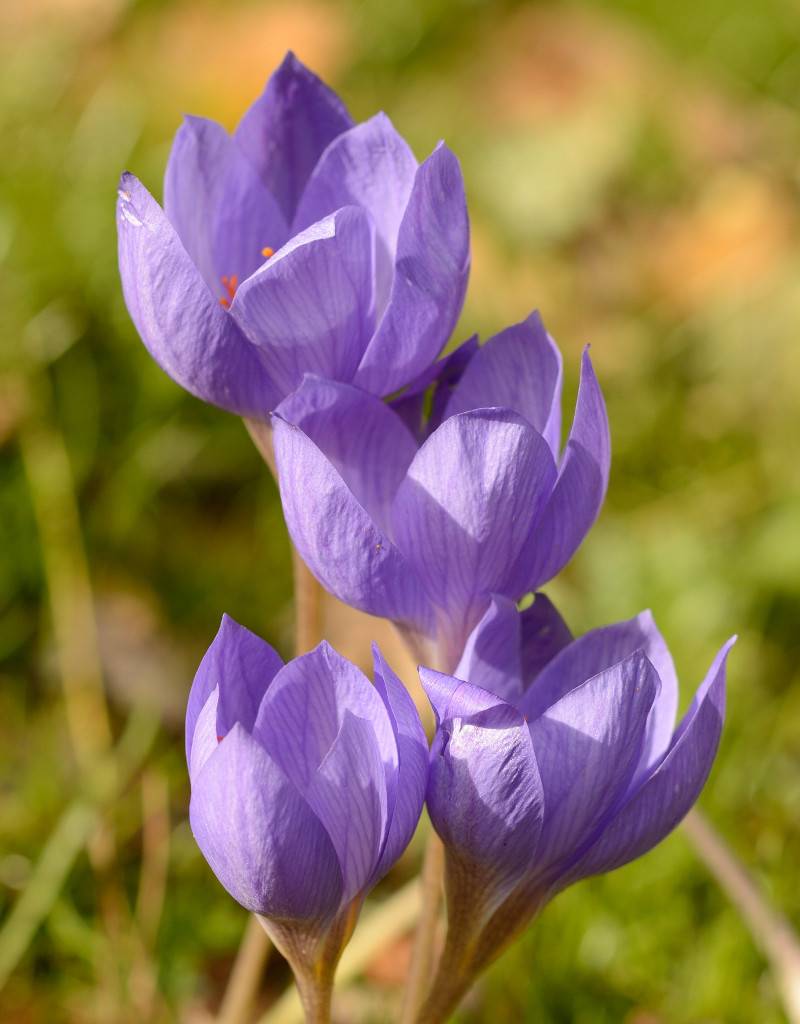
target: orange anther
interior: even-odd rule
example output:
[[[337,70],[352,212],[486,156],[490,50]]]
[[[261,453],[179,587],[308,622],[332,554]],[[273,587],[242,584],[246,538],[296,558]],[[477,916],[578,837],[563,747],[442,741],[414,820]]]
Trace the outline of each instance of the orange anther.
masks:
[[[274,255],[274,249],[269,246],[262,248],[261,253],[264,258],[267,259]]]
[[[221,276],[221,282],[228,295],[219,299],[221,305],[227,309],[233,300],[238,284],[238,275]]]

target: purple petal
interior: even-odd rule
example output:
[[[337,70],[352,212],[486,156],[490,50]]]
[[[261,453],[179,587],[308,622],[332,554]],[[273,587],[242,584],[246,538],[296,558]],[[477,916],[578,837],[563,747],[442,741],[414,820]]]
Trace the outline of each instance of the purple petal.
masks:
[[[383,702],[375,689],[360,670],[323,641],[312,651],[292,660],[277,674],[259,709],[253,733],[291,781],[305,794],[312,783],[316,772],[336,740],[347,711],[365,720],[375,739],[380,756],[387,765],[387,772],[394,773],[397,769],[397,750],[392,725]]]
[[[572,635],[560,614],[547,597],[541,593],[536,593],[533,604],[520,613],[521,629],[521,674],[523,689],[527,689],[537,678],[542,669],[562,650],[572,642]]]
[[[544,810],[544,796],[528,728],[519,712],[503,701],[455,679],[421,668],[420,677],[437,714],[439,725],[432,752],[426,803],[434,826],[451,853],[481,869],[482,882],[492,892],[475,894],[497,904],[529,871],[535,859]]]
[[[442,350],[454,329],[462,308],[470,267],[469,226],[463,182],[458,161],[448,148],[441,143],[417,171],[412,192],[399,231],[389,300],[374,336],[362,359],[355,381],[361,387],[381,395],[387,395],[413,380]]]
[[[343,103],[333,91],[289,52],[269,80],[263,93],[244,115],[235,132],[236,142],[256,169],[282,210],[287,223],[292,221],[300,197],[314,168],[327,145],[337,136],[351,128],[353,123]]]
[[[197,843],[220,882],[234,898],[248,910],[270,917],[325,921],[331,918],[340,906],[344,883],[337,855],[326,830],[303,799],[262,747],[237,724],[219,746],[193,781],[189,820]]]
[[[322,585],[342,601],[368,613],[410,625],[424,632],[433,630],[432,614],[415,571],[361,505],[335,468],[315,444],[298,428],[276,417],[273,436],[284,515],[290,535],[301,556]]]
[[[522,691],[520,650],[521,646],[521,617],[513,601],[499,595],[492,595],[491,603],[478,624],[469,636],[460,661],[454,673],[457,678],[465,680],[513,704],[519,697]]]
[[[198,716],[214,690],[218,690],[218,709],[214,721],[214,737],[222,737],[239,721],[247,731],[252,731],[260,703],[267,688],[283,665],[281,658],[266,642],[228,616],[223,615],[219,630],[203,658],[197,672],[189,695],[186,717],[186,748],[187,762],[191,762],[191,749]]]
[[[384,847],[373,877],[375,882],[386,873],[402,853],[411,839],[417,826],[424,802],[428,773],[428,743],[415,705],[408,692],[381,654],[377,644],[373,645],[375,687],[386,707],[394,731],[398,752],[398,769],[396,780],[387,779],[390,819]]]
[[[330,144],[316,166],[300,202],[294,224],[294,231],[303,229],[343,206],[354,205],[366,209],[375,225],[377,238],[376,291],[377,309],[383,311],[391,286],[398,232],[412,189],[417,163],[412,152],[385,114],[379,113],[369,120],[350,129]]]
[[[374,326],[373,287],[374,240],[371,227],[363,211],[348,206],[297,235],[238,288],[230,313],[257,349],[262,363],[285,394],[300,385],[304,374],[310,372],[341,380],[351,380]]]
[[[205,763],[218,746],[219,738],[217,731],[217,716],[219,697],[219,690],[215,688],[208,697],[196,717],[192,732],[190,746],[189,741],[188,720],[186,733],[187,747],[187,758],[190,780],[194,779],[199,773]]]
[[[388,529],[389,507],[410,463],[417,451],[417,445],[405,426],[386,404],[376,397],[350,385],[307,376],[298,390],[288,397],[276,410],[277,415],[301,429],[317,446],[336,469],[355,497],[381,529]]]
[[[212,291],[220,298],[227,298],[228,292],[221,283],[222,276],[234,276],[241,282],[265,261],[261,250],[267,245],[276,250],[285,242],[288,232],[282,213],[252,166],[226,131],[215,122],[197,117],[187,117],[175,138],[167,167],[164,186],[164,210],[177,232],[184,246]]]
[[[733,637],[719,652],[676,733],[670,749],[653,773],[629,798],[609,824],[597,836],[561,881],[560,888],[579,878],[614,869],[644,854],[669,834],[683,818],[697,799],[709,775],[719,743],[725,712],[725,671],[728,652],[737,638]]]
[[[545,330],[538,312],[534,312],[524,321],[508,328],[491,338],[478,351],[467,367],[447,406],[448,416],[478,408],[502,406],[512,409],[526,418],[548,443],[555,459],[560,455],[562,360],[558,348]]]
[[[527,577],[526,590],[534,590],[552,578],[569,561],[598,515],[606,493],[610,463],[610,438],[605,404],[587,352],[582,359],[581,378],[574,420],[556,486],[540,521],[536,526],[533,564],[523,566]]]
[[[158,204],[134,176],[126,173],[121,179],[117,209],[120,272],[126,304],[133,321],[151,355],[174,380],[193,395],[238,414],[263,419],[276,404],[277,390],[255,351],[210,291]]]
[[[648,716],[659,687],[657,674],[645,655],[640,651],[620,663],[596,675],[568,693],[529,726],[544,789],[546,812],[537,858],[537,871],[546,877],[560,859],[570,855],[605,819],[629,784],[640,758]]]
[[[666,726],[667,738],[662,750],[666,747],[672,732],[677,701],[677,679],[670,654],[650,612],[646,611],[631,619],[590,631],[566,646],[544,667],[535,682],[527,691],[519,707],[532,721],[563,696],[595,674],[611,667],[639,650],[644,652],[657,671],[664,691],[658,700],[659,715],[669,720]],[[666,727],[660,723],[657,732],[662,735]]]
[[[403,420],[416,438],[421,440],[438,427],[443,418],[444,411],[452,391],[457,384],[470,360],[478,349],[478,335],[473,335],[450,353],[431,365],[418,377],[414,380],[400,396],[389,401],[389,405]],[[430,413],[426,424],[424,418],[427,390],[432,386],[433,390]]]
[[[338,733],[324,759],[310,780],[305,794],[309,804],[325,827],[336,850],[344,879],[343,902],[347,903],[366,888],[372,877],[381,853],[388,824],[387,791],[384,769],[374,731],[369,723],[346,710]]]
[[[457,659],[468,635],[487,605],[490,592],[518,596],[506,590],[506,580],[513,569],[531,527],[550,493],[555,477],[555,467],[547,443],[520,417],[506,410],[482,410],[449,418],[426,441],[411,464],[394,502],[393,523],[397,544],[417,570],[430,599],[447,610],[451,625],[459,624],[451,640]]]

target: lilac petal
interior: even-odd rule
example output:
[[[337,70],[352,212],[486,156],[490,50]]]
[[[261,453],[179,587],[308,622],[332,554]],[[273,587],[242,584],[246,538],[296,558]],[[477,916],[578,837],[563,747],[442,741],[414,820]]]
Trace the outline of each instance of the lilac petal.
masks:
[[[536,680],[543,668],[562,650],[572,642],[572,635],[560,614],[549,599],[542,593],[536,593],[533,604],[520,613],[521,631],[521,672],[522,684],[524,691]]]
[[[309,804],[325,827],[336,850],[344,879],[343,902],[347,903],[366,888],[377,865],[384,842],[388,824],[387,792],[385,772],[375,734],[370,724],[346,709],[339,732],[321,764],[311,778],[305,794]]]
[[[470,362],[448,403],[446,416],[478,408],[502,406],[512,409],[526,418],[548,443],[555,459],[559,459],[561,444],[561,406],[562,360],[559,350],[545,329],[538,312],[534,312],[524,321],[508,328],[488,340]]]
[[[219,691],[218,710],[214,722],[215,737],[223,737],[238,721],[251,732],[263,696],[274,677],[283,665],[282,660],[270,645],[228,616],[223,615],[219,630],[203,658],[196,674],[188,699],[186,718],[186,748],[187,762],[191,762],[191,749],[198,716],[215,688]]]
[[[663,710],[668,721],[667,726],[659,726],[659,736],[666,727],[667,737],[663,750],[671,737],[677,701],[677,680],[671,656],[650,612],[645,610],[634,618],[590,631],[567,645],[544,667],[533,685],[527,691],[520,708],[532,721],[563,696],[595,674],[611,667],[639,650],[643,651],[655,668],[660,679],[665,695],[659,698],[659,708]],[[671,719],[667,712],[672,706]]]
[[[549,495],[555,479],[555,467],[547,443],[522,418],[507,410],[481,410],[448,418],[424,444],[411,464],[395,500],[392,517],[397,545],[415,567],[431,600],[447,610],[451,621],[462,623],[459,651],[486,606],[488,595],[495,592],[517,597],[506,589],[506,580],[518,558],[531,526]]]
[[[605,404],[587,351],[582,359],[581,376],[575,415],[564,458],[560,467],[558,481],[540,521],[536,526],[533,564],[524,566],[527,577],[524,590],[534,590],[553,577],[569,561],[598,515],[607,490],[610,462],[610,438]]]
[[[265,916],[323,922],[338,912],[343,890],[343,878],[336,853],[326,830],[297,791],[261,746],[237,723],[193,781],[190,808],[190,823],[195,839],[217,878],[232,896],[247,909]]]
[[[325,588],[347,604],[374,615],[405,623],[425,633],[432,631],[432,613],[414,569],[375,523],[319,448],[298,428],[276,417],[273,435],[283,509],[288,530],[302,558]]]
[[[221,281],[222,276],[235,276],[241,282],[265,261],[261,250],[267,245],[276,250],[285,242],[288,232],[286,222],[277,204],[235,142],[219,124],[200,117],[186,117],[175,138],[167,167],[164,186],[164,209],[187,251],[212,291],[221,299],[229,296]]]
[[[385,114],[381,113],[343,133],[329,145],[313,172],[298,207],[294,223],[294,231],[303,229],[343,206],[353,205],[366,209],[375,225],[377,238],[376,289],[377,309],[383,310],[390,290],[399,228],[411,193],[417,166],[413,153]]]
[[[306,375],[301,386],[278,407],[276,414],[299,428],[313,441],[339,473],[355,497],[381,529],[388,529],[389,507],[410,463],[417,451],[417,445],[400,418],[381,400],[353,386]]]
[[[214,688],[196,717],[191,738],[191,745],[187,751],[188,764],[190,780],[195,779],[205,763],[218,746],[219,738],[217,731],[217,716],[219,696],[219,690]],[[187,745],[190,738],[187,730]]]
[[[502,700],[452,678],[421,667],[419,676],[436,712],[439,724],[432,752],[426,802],[433,825],[451,853],[480,867],[483,883],[493,891],[482,896],[497,903],[528,873],[535,857],[544,811],[544,795],[528,728],[521,715]]]
[[[270,78],[263,93],[244,115],[235,132],[235,140],[255,168],[281,208],[287,223],[292,221],[299,199],[314,168],[327,145],[335,138],[352,127],[353,122],[344,105],[337,95],[297,59],[292,52],[288,52],[282,63]]]
[[[393,278],[389,300],[374,336],[363,356],[355,381],[361,387],[381,395],[387,395],[413,380],[442,350],[455,326],[462,308],[470,266],[469,226],[463,182],[458,161],[448,148],[441,143],[419,168],[398,235]]]
[[[521,641],[521,618],[514,602],[500,595],[491,596],[491,603],[478,624],[469,636],[460,661],[455,671],[455,676],[513,703],[518,699],[522,692],[520,651]]]
[[[640,758],[648,716],[659,687],[657,673],[645,655],[641,651],[593,677],[563,697],[529,726],[544,789],[546,808],[545,820],[537,856],[537,870],[545,876],[563,858],[573,852],[605,819],[629,784]]]
[[[306,371],[341,380],[351,379],[374,327],[373,272],[374,238],[366,215],[355,207],[345,207],[294,237],[238,288],[230,312],[259,353],[260,360],[285,394],[299,386]]]
[[[391,774],[397,771],[397,750],[392,725],[383,702],[375,689],[360,670],[323,641],[314,650],[294,659],[280,670],[262,701],[254,728],[255,736],[301,793],[306,793],[318,769],[340,732],[345,715],[349,712],[364,720],[372,733],[380,756]]]
[[[377,644],[373,645],[375,687],[386,707],[394,731],[398,754],[398,770],[393,786],[387,778],[387,789],[389,793],[389,825],[383,850],[372,880],[376,881],[386,873],[402,853],[411,839],[417,826],[424,804],[428,773],[428,744],[416,706],[402,683],[382,656]]]
[[[560,887],[587,876],[612,870],[644,854],[669,834],[685,816],[697,799],[709,775],[719,743],[725,712],[725,673],[727,656],[736,638],[732,637],[719,652],[678,729],[668,752],[649,778],[634,791],[616,815],[594,839],[560,882]]]
[[[136,328],[154,359],[178,384],[197,397],[238,414],[263,419],[276,404],[277,390],[256,352],[208,288],[158,204],[134,176],[126,173],[121,178],[117,211],[120,271],[126,304]]]

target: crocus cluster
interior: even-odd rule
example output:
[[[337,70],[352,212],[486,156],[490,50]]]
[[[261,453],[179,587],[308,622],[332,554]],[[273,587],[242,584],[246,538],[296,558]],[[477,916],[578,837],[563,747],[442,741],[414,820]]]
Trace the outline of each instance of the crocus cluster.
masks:
[[[325,643],[285,664],[268,644],[226,617],[197,673],[185,718],[192,832],[226,891],[258,917],[293,967],[309,1021],[327,1021],[333,971],[368,892],[399,858],[415,831],[425,802],[445,851],[449,928],[437,975],[417,1020],[442,1024],[476,976],[556,893],[582,878],[618,867],[648,851],[677,825],[698,797],[715,758],[724,716],[726,643],[676,729],[677,681],[670,654],[649,612],[574,640],[556,608],[538,590],[566,565],[597,518],[609,483],[610,441],[604,400],[587,350],[583,353],[574,418],[562,449],[562,356],[536,313],[479,344],[474,337],[439,360],[461,310],[469,266],[469,230],[460,167],[443,143],[420,165],[384,114],[355,125],[338,97],[290,53],[232,134],[205,118],[188,117],[176,138],[167,168],[163,210],[132,174],[122,175],[118,203],[119,259],[127,308],[148,349],[167,372],[191,393],[244,417],[278,477],[286,524],[299,554],[323,586],[346,603],[395,623],[423,665],[418,672],[437,720],[431,751],[413,700],[375,647],[373,683]]]

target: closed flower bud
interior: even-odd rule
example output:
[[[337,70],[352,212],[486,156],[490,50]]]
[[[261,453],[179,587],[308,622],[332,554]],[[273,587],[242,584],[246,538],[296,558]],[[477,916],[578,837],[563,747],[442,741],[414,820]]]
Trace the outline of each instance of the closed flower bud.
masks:
[[[191,785],[190,822],[196,841],[218,879],[236,901],[260,916],[266,929],[292,965],[304,1000],[327,997],[338,957],[351,932],[365,895],[399,857],[415,830],[423,805],[428,766],[426,738],[411,698],[375,647],[375,685],[326,643],[285,665],[267,643],[226,617],[194,680],[186,711],[186,743]]]

